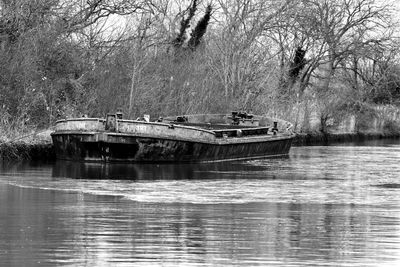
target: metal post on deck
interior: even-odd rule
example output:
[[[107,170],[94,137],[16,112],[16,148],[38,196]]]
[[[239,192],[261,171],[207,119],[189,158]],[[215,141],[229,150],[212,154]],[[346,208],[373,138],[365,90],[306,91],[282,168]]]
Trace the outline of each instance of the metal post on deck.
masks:
[[[273,122],[273,127],[272,132],[273,130],[273,135],[276,135],[278,131],[278,122],[276,121]]]

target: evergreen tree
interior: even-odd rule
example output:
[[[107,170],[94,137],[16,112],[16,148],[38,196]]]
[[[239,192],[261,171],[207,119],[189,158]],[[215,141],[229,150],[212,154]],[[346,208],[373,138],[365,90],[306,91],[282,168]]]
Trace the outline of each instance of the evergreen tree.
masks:
[[[193,51],[200,43],[202,38],[206,32],[209,22],[211,15],[212,7],[210,3],[207,7],[205,14],[202,18],[197,24],[195,28],[191,33],[191,37],[188,43],[188,47],[192,49]]]

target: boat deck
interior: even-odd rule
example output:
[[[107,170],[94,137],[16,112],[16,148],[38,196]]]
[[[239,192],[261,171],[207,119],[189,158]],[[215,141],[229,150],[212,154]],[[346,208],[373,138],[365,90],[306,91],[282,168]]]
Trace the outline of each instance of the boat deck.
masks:
[[[270,126],[265,127],[261,127],[241,125],[223,124],[200,123],[178,122],[173,122],[174,125],[177,125],[194,127],[214,132],[217,138],[228,137],[237,137],[257,135],[265,135],[269,133]]]

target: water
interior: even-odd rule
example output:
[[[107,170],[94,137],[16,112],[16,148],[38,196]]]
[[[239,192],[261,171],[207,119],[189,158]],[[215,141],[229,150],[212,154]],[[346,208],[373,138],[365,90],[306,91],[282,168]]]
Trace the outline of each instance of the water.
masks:
[[[361,145],[294,147],[288,157],[260,160],[212,164],[160,165],[107,165],[61,162],[51,165],[32,163],[0,166],[0,266],[376,266],[400,266],[400,140],[394,141],[372,142]]]

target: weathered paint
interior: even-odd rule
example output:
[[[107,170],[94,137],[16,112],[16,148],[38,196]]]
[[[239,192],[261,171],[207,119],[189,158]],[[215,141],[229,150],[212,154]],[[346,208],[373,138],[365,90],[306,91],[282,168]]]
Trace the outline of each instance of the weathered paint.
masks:
[[[77,119],[72,119],[60,120],[56,122],[56,131],[70,130],[87,131],[95,131],[104,130],[104,124],[105,120],[104,119],[94,118],[75,118]]]
[[[169,138],[183,140],[197,140],[205,142],[211,141],[215,139],[215,133],[209,130],[187,126],[178,125],[162,123],[157,123],[137,121],[125,120],[120,120],[118,123],[118,128],[120,133],[126,133],[141,136],[151,136],[163,138]]]
[[[201,161],[212,161],[233,159],[262,157],[287,154],[289,151],[292,139],[272,139],[269,141],[262,141],[247,143],[226,143],[224,144],[202,143],[191,141],[182,141],[156,138],[134,137],[114,137],[109,139],[109,141],[95,141],[95,134],[91,135],[73,134],[54,134],[52,137],[58,158],[65,159],[91,161],[117,161],[136,162],[157,161],[161,162],[166,161],[194,162]]]
[[[189,126],[126,120],[118,120],[117,131],[105,131],[104,120],[100,119],[61,120],[56,126],[56,130],[52,135],[53,142],[57,157],[61,159],[88,161],[99,161],[110,162],[114,161],[133,162],[192,162],[215,161],[248,158],[256,158],[277,155],[288,154],[294,135],[289,132],[282,132],[277,135],[267,134],[267,127],[246,129],[250,135],[241,137],[217,137],[214,131]]]

